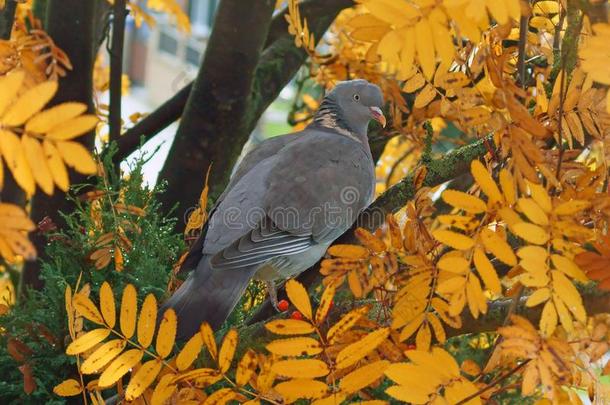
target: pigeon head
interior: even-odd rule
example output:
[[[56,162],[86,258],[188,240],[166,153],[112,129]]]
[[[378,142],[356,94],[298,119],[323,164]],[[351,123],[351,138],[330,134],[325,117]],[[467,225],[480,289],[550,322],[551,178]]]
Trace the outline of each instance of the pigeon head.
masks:
[[[386,121],[381,109],[384,103],[383,98],[383,94],[378,86],[360,78],[356,80],[344,81],[339,83],[326,95],[314,117],[314,124],[336,130],[341,133],[346,131],[349,133],[366,137],[368,124],[371,120],[375,120],[385,127]]]

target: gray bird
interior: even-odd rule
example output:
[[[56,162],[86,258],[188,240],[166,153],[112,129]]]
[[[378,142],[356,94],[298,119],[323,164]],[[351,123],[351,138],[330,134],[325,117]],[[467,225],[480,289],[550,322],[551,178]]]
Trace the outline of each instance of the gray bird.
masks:
[[[197,332],[202,322],[208,322],[215,330],[223,323],[238,302],[252,277],[267,282],[272,300],[277,305],[273,281],[294,277],[317,262],[324,254],[331,243],[351,226],[359,214],[372,200],[375,182],[374,165],[367,137],[368,124],[372,118],[385,126],[386,121],[382,112],[383,98],[380,88],[364,80],[353,80],[339,83],[324,98],[310,125],[298,133],[275,137],[263,142],[244,157],[223,194],[219,198],[212,210],[205,235],[197,241],[182,268],[195,268],[187,279],[165,303],[160,313],[170,307],[176,311],[178,318],[178,338],[185,339]]]

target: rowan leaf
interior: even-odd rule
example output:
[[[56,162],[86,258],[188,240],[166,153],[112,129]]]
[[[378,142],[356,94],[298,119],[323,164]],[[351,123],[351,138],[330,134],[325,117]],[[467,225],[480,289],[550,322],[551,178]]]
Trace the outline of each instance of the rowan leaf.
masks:
[[[70,141],[57,141],[55,145],[66,165],[70,166],[80,173],[85,174],[95,174],[97,170],[97,167],[95,162],[85,147],[79,143]]]
[[[47,109],[36,114],[26,123],[25,130],[28,132],[43,134],[48,132],[55,127],[81,114],[86,111],[87,107],[85,104],[76,102],[66,102]]]
[[[100,291],[100,305],[101,313],[105,322],[109,328],[114,328],[116,321],[116,311],[114,297],[112,289],[108,282],[103,282]]]
[[[314,399],[323,397],[327,392],[328,388],[326,384],[320,381],[302,378],[297,378],[282,382],[274,386],[273,389],[281,395],[286,403],[291,403],[299,399]]]
[[[492,203],[496,203],[503,202],[504,199],[498,187],[488,171],[485,167],[481,162],[477,160],[473,160],[471,164],[471,172],[475,180],[480,187],[483,192],[487,195]]]
[[[341,391],[349,394],[357,392],[369,386],[374,383],[382,377],[390,362],[386,360],[380,360],[363,366],[351,372],[343,377],[339,382],[339,388]]]
[[[331,284],[331,285],[327,286],[324,291],[320,299],[320,302],[315,314],[315,321],[318,326],[325,320],[328,313],[333,303],[333,299],[335,294],[335,286]]]
[[[122,334],[128,339],[134,335],[136,325],[137,311],[137,294],[135,288],[132,284],[127,284],[124,289],[121,302],[120,317],[120,326]]]
[[[327,253],[333,256],[338,257],[352,259],[364,259],[368,257],[369,253],[365,247],[357,245],[337,244],[338,245],[333,245],[328,248]]]
[[[80,383],[80,382],[74,379],[66,379],[57,385],[53,388],[53,392],[57,395],[64,397],[74,396],[79,394],[82,392],[83,388]]]
[[[280,376],[292,378],[314,378],[326,376],[329,372],[329,368],[323,361],[315,359],[298,359],[294,360],[284,360],[273,363],[272,371]]]
[[[73,304],[76,311],[85,318],[97,324],[103,325],[104,321],[102,315],[98,309],[92,301],[88,297],[81,293],[76,293],[73,298]]]
[[[314,355],[322,352],[322,347],[318,340],[308,337],[298,337],[296,338],[279,339],[271,342],[266,345],[266,349],[270,352],[277,355],[288,356]]]
[[[500,294],[502,290],[499,278],[493,266],[481,248],[478,247],[474,249],[473,260],[479,274],[485,285],[493,294],[498,295]]]
[[[123,353],[112,361],[99,377],[98,386],[102,388],[109,387],[113,385],[136,365],[143,358],[143,351],[136,349],[132,349]]]
[[[236,329],[232,329],[227,332],[224,338],[219,352],[218,359],[218,363],[219,369],[221,373],[226,373],[230,369],[231,363],[233,359],[237,345],[238,339],[238,334]]]
[[[344,348],[337,354],[336,363],[336,369],[344,369],[358,362],[359,361],[372,351],[376,349],[389,335],[389,328],[381,328],[370,333],[356,342],[350,344]]]
[[[490,252],[501,261],[510,266],[513,266],[517,264],[517,259],[510,245],[501,237],[495,232],[485,227],[480,233],[481,240],[486,250]]]
[[[160,372],[163,364],[159,359],[154,359],[146,362],[139,368],[131,378],[125,392],[125,399],[128,401],[132,401],[141,396],[148,387],[153,383]]]
[[[103,369],[103,367],[120,354],[126,346],[126,341],[121,339],[114,339],[104,343],[98,348],[90,355],[89,355],[81,365],[80,370],[83,374],[91,374],[96,373]]]
[[[138,341],[142,346],[146,348],[150,346],[153,338],[157,320],[157,302],[155,296],[152,294],[148,294],[144,300],[137,323],[137,331]]]
[[[158,355],[162,358],[166,358],[171,352],[173,348],[175,340],[177,328],[177,317],[175,312],[172,308],[168,308],[163,314],[158,330],[155,348]]]
[[[446,203],[452,206],[463,210],[469,213],[476,214],[484,212],[488,209],[486,205],[481,199],[466,193],[460,191],[448,189],[443,192],[441,196]]]
[[[58,83],[55,81],[45,81],[31,88],[18,97],[14,103],[8,107],[1,119],[2,124],[6,126],[18,126],[23,124],[33,115],[42,109],[51,99],[55,94],[58,88]]]
[[[21,87],[26,73],[22,70],[17,70],[19,71],[14,71],[6,75],[0,76],[0,88],[2,88],[2,92],[0,95],[0,122],[2,122],[2,118],[8,106],[14,103],[14,99],[17,93]]]
[[[467,250],[471,248],[474,244],[474,240],[467,236],[462,234],[447,230],[442,230],[438,230],[432,231],[432,236],[440,242],[448,246],[458,250]]]
[[[306,321],[293,319],[278,319],[265,323],[265,328],[271,332],[276,334],[283,335],[296,335],[309,334],[314,332],[315,330],[314,326],[310,323]]]
[[[179,371],[183,371],[192,365],[199,355],[203,346],[203,341],[200,334],[195,334],[190,338],[184,346],[179,353],[176,358],[176,366]]]
[[[257,355],[255,351],[251,349],[248,349],[239,362],[237,367],[236,374],[236,385],[243,386],[247,385],[250,380],[254,374],[256,370],[257,364]]]
[[[200,326],[200,333],[202,340],[206,347],[212,358],[212,359],[216,360],[217,356],[217,347],[213,331],[212,330],[208,323],[202,323]]]
[[[546,230],[540,226],[525,222],[524,222],[513,225],[513,232],[518,236],[528,242],[538,245],[544,244],[549,240],[550,236]]]
[[[39,141],[29,136],[25,135],[21,137],[21,142],[24,154],[33,176],[36,182],[42,191],[49,195],[53,194],[54,183],[53,178],[47,165],[44,152],[42,146]]]
[[[312,320],[312,309],[310,300],[307,292],[303,285],[293,279],[287,281],[285,286],[288,297],[293,305],[308,319]]]
[[[66,354],[71,355],[76,355],[84,352],[90,349],[96,345],[101,342],[109,336],[111,331],[105,328],[99,328],[88,332],[80,336],[75,340],[68,345],[66,349]]]

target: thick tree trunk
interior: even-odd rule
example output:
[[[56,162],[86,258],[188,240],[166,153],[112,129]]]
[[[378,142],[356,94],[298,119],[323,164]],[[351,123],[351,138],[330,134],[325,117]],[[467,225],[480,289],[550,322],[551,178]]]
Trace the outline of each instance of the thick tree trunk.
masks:
[[[86,104],[89,112],[94,112],[92,95],[93,89],[93,66],[97,42],[95,31],[96,24],[95,20],[98,0],[93,1],[71,0],[48,0],[46,30],[58,46],[66,52],[72,62],[73,70],[69,72],[66,77],[60,79],[58,92],[52,101],[51,105],[69,101],[76,101]],[[51,217],[55,223],[61,225],[62,221],[58,211],[68,212],[72,210],[72,205],[66,198],[64,193],[57,189],[52,196],[47,196],[39,192],[33,200],[31,217],[35,223],[47,216]],[[41,262],[37,261],[26,266],[24,276],[24,284],[36,287],[41,287],[41,282],[38,277]],[[40,257],[44,257],[45,237],[36,234],[32,237]],[[94,131],[77,139],[92,151],[94,143]],[[71,184],[77,184],[86,182],[86,177],[70,171]]]
[[[168,187],[161,201],[167,211],[178,203],[176,215],[182,217],[190,205],[195,204],[202,188],[207,168],[212,166],[209,184],[212,196],[218,195],[228,182],[232,167],[240,153],[243,145],[264,111],[294,75],[307,56],[304,51],[296,48],[289,34],[282,13],[271,19],[274,0],[257,0],[257,5],[252,5],[249,13],[244,13],[242,1],[224,0],[220,3],[212,33],[201,68],[190,93],[179,128],[159,179],[168,181]],[[315,37],[319,40],[339,11],[353,4],[352,0],[311,0],[302,4],[301,13],[307,20]],[[184,221],[179,221],[178,230],[184,229]]]

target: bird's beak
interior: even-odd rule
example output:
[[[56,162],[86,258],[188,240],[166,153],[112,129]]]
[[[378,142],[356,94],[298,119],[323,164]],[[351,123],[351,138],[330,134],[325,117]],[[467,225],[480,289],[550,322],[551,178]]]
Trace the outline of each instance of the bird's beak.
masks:
[[[386,119],[382,111],[379,107],[369,107],[372,119],[376,120],[377,121],[385,128],[386,124]]]

